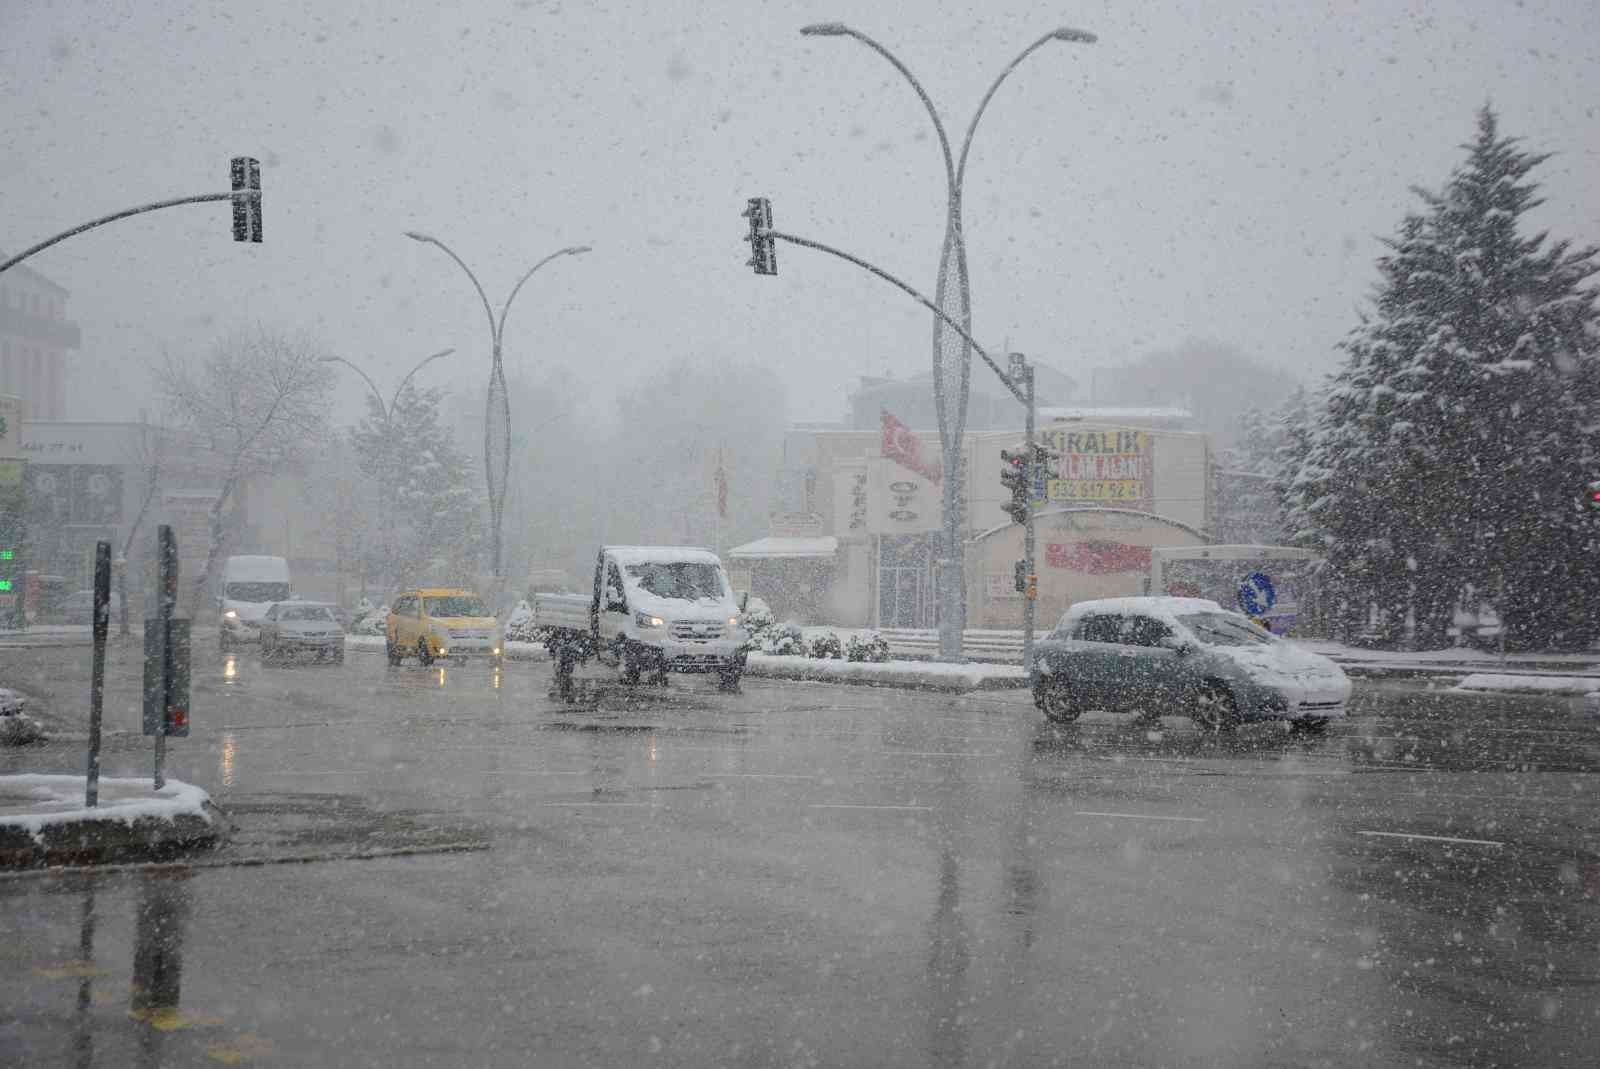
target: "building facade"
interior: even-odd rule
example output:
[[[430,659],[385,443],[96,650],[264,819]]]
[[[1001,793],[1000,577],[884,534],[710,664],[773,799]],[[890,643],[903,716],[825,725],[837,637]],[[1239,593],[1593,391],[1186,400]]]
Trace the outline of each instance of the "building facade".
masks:
[[[27,400],[29,418],[41,420],[60,420],[66,417],[66,363],[68,351],[80,348],[81,329],[66,317],[67,290],[36,271],[18,264],[0,277],[0,395],[15,395]]]

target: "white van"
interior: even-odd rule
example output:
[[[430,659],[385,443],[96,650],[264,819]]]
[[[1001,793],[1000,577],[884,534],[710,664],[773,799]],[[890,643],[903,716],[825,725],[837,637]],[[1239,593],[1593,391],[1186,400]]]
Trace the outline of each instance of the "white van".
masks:
[[[287,561],[281,557],[248,555],[228,557],[222,567],[217,601],[219,612],[219,645],[224,650],[237,643],[259,641],[261,619],[273,604],[291,599],[290,573]]]

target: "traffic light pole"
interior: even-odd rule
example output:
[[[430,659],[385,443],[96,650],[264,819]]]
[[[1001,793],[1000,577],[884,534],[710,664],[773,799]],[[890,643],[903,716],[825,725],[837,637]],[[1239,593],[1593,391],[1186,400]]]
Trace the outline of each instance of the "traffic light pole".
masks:
[[[1032,491],[1037,481],[1036,468],[1039,462],[1035,446],[1036,423],[1035,384],[1034,366],[1018,356],[1016,363],[1021,371],[1026,395],[1025,406],[1025,454],[1028,458],[1027,465],[1029,492],[1026,504],[1024,542],[1024,557],[1027,563],[1027,588],[1024,592],[1022,661],[1031,688],[1034,679],[1034,664],[1033,651],[1036,616],[1037,582],[1035,516]]]
[[[253,160],[238,157],[233,163],[235,189],[229,192],[195,195],[156,202],[131,208],[89,221],[47,239],[0,263],[0,274],[43,250],[80,233],[130,216],[187,204],[220,201],[230,201],[235,203],[235,240],[260,242],[260,210],[261,194],[258,168]],[[240,236],[241,220],[247,220],[245,236]],[[254,186],[247,185],[252,174]]]

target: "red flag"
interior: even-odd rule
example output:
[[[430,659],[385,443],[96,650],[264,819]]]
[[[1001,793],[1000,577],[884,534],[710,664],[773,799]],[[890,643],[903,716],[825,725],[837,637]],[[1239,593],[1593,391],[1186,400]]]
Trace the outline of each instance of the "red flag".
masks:
[[[935,483],[942,482],[942,472],[937,465],[928,463],[921,455],[921,442],[910,429],[885,409],[881,409],[882,440],[881,455],[892,460]]]
[[[1049,566],[1068,569],[1076,572],[1100,575],[1132,571],[1147,571],[1151,565],[1152,555],[1151,548],[1110,542],[1089,541],[1076,543],[1047,543],[1046,548],[1046,561]]]

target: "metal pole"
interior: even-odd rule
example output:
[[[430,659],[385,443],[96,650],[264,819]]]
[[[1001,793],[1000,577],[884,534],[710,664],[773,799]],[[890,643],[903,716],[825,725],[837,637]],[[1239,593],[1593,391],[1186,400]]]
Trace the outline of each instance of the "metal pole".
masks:
[[[96,546],[93,597],[93,653],[91,681],[90,733],[86,777],[85,807],[92,808],[97,806],[100,763],[106,646],[109,623],[109,606],[111,571],[111,547],[109,542],[99,541]]]
[[[1033,651],[1036,616],[1037,576],[1036,564],[1035,513],[1032,497],[1033,489],[1037,485],[1039,465],[1035,447],[1036,412],[1034,367],[1031,363],[1021,362],[1026,394],[1025,435],[1025,454],[1028,459],[1029,494],[1026,505],[1024,557],[1027,563],[1028,588],[1025,592],[1023,622],[1023,663],[1031,686],[1034,680],[1034,666]]]
[[[131,208],[96,219],[67,230],[33,246],[0,263],[0,274],[43,250],[72,236],[108,223],[137,214],[186,204],[216,201],[247,201],[253,199],[259,203],[262,192],[258,189],[189,196],[162,201]]]
[[[158,527],[158,575],[157,622],[162,660],[161,673],[161,721],[155,736],[153,781],[155,789],[159,791],[165,786],[164,770],[167,715],[171,702],[171,687],[173,672],[173,657],[171,645],[171,625],[177,596],[178,582],[178,558],[175,537],[171,526],[163,524]]]

